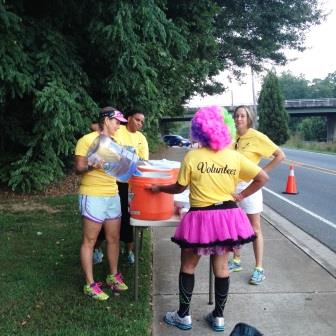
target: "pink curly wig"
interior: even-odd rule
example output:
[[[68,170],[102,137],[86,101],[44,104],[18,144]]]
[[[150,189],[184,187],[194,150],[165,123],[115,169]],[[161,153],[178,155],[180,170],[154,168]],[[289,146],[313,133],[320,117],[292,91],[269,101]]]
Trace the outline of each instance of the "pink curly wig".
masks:
[[[216,106],[209,107],[204,107],[199,109],[195,114],[192,120],[191,125],[191,135],[194,140],[199,142],[203,147],[207,147],[215,151],[223,149],[229,146],[232,140],[230,134],[229,128],[224,122],[220,107]]]

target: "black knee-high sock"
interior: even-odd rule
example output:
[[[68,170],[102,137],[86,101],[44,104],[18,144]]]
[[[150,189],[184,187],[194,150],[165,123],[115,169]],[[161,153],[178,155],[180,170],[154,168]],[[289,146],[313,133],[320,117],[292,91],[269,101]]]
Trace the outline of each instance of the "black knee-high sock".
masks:
[[[216,317],[223,317],[223,313],[225,305],[227,300],[229,288],[229,277],[223,278],[215,277],[215,308],[213,312],[213,316]]]
[[[190,301],[191,301],[192,294],[194,287],[195,278],[194,274],[189,274],[181,272],[180,271],[179,278],[179,306],[178,315],[183,318],[184,317],[189,314]]]

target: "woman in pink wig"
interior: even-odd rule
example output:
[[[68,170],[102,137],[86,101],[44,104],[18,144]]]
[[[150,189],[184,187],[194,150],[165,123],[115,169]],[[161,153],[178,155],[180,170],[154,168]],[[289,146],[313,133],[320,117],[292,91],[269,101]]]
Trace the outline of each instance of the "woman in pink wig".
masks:
[[[255,234],[245,213],[235,203],[250,195],[262,187],[268,179],[267,174],[259,167],[234,150],[228,149],[232,141],[229,130],[218,106],[200,108],[193,117],[191,125],[191,137],[200,144],[200,148],[188,152],[183,160],[176,184],[165,186],[151,185],[152,192],[181,193],[188,187],[190,188],[190,209],[182,219],[171,240],[181,247],[181,264],[179,276],[179,310],[172,312],[167,312],[163,320],[168,324],[184,330],[192,329],[192,320],[189,311],[190,303],[194,286],[194,272],[202,255],[211,255],[212,262],[215,278],[215,309],[207,315],[206,319],[213,330],[218,331],[224,331],[224,318],[223,313],[229,290],[228,253],[236,247],[254,240]],[[240,179],[254,181],[244,190],[238,194],[234,194],[237,183]]]

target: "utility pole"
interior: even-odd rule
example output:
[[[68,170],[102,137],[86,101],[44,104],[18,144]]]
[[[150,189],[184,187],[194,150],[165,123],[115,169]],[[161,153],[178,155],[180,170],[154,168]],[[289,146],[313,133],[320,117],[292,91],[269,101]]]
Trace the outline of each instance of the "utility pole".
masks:
[[[251,67],[251,74],[252,88],[253,106],[253,110],[255,114],[255,128],[259,127],[258,126],[258,119],[257,104],[255,90],[254,76],[254,72],[252,66]]]
[[[231,86],[231,108],[233,112],[233,90]]]
[[[233,92],[232,79],[230,75],[227,77],[230,84],[229,83],[230,87],[231,101],[231,109],[233,112],[233,107],[234,99]]]

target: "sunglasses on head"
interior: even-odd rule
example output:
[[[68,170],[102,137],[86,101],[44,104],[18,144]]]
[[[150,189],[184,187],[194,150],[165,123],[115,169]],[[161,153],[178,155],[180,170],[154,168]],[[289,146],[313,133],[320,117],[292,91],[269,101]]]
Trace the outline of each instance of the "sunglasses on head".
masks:
[[[117,115],[115,114],[119,114],[122,113],[117,110],[108,110],[110,111],[105,111],[100,113],[100,117],[105,118],[103,117],[108,117],[110,119],[114,118]]]

